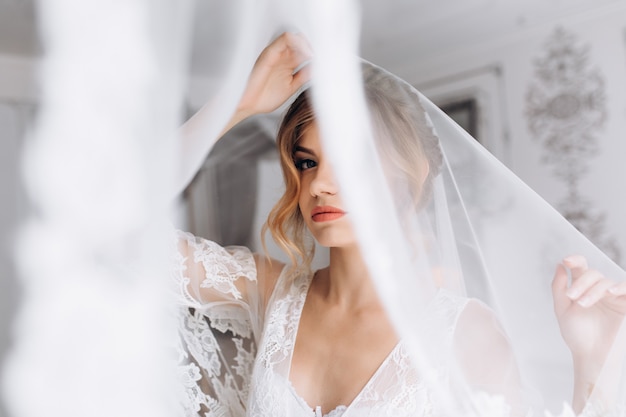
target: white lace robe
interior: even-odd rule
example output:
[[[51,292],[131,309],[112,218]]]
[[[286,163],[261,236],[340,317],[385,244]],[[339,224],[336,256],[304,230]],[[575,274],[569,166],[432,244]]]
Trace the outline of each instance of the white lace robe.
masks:
[[[268,303],[264,305],[259,291],[255,262],[248,249],[241,247],[223,248],[213,242],[179,232],[177,237],[187,244],[185,253],[178,252],[176,267],[174,272],[176,281],[179,285],[183,306],[180,317],[180,368],[187,395],[185,407],[189,416],[222,417],[231,416],[322,417],[321,408],[306,403],[295,391],[289,381],[290,368],[300,316],[312,275],[308,270],[285,267],[280,275]],[[412,365],[402,341],[395,347],[353,401],[328,413],[325,417],[388,416],[432,416],[437,414],[430,393]],[[435,337],[450,338],[450,350],[456,321],[466,304],[466,300],[441,291],[432,304],[430,317],[436,318],[437,328],[429,330],[439,333]],[[436,377],[446,380],[446,365],[443,361],[435,367]],[[451,358],[451,352],[441,352],[441,358]]]

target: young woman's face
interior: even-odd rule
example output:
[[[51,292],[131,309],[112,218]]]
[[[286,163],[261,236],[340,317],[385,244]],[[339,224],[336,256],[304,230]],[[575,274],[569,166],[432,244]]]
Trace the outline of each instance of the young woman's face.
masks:
[[[299,200],[299,207],[305,222],[312,235],[320,245],[327,247],[344,247],[354,245],[356,242],[351,224],[348,218],[349,214],[344,209],[330,163],[323,154],[319,137],[319,130],[315,123],[308,127],[302,137],[296,145],[294,155],[294,161],[300,173],[301,185]]]

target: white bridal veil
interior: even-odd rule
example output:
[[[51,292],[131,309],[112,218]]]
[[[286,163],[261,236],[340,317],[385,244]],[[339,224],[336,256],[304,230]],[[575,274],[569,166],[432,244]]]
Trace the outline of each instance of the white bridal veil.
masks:
[[[74,99],[98,104],[107,99],[107,89],[96,84],[117,76],[137,101],[123,106],[124,115],[109,105],[91,115],[113,115],[96,121],[112,136],[124,137],[116,146],[124,152],[128,177],[115,177],[113,166],[97,165],[110,200],[97,200],[97,206],[130,197],[134,202],[108,218],[106,239],[94,240],[90,235],[104,231],[93,225],[84,233],[81,210],[75,209],[74,218],[62,215],[60,225],[72,225],[59,253],[68,258],[86,256],[83,267],[74,269],[65,290],[75,286],[81,276],[98,275],[77,298],[87,300],[96,293],[103,306],[117,306],[115,316],[97,316],[111,333],[96,344],[81,343],[81,360],[98,370],[111,365],[121,373],[106,372],[108,384],[98,382],[98,390],[115,393],[127,364],[137,364],[132,374],[141,389],[141,403],[117,392],[107,407],[117,402],[137,414],[148,412],[139,405],[166,403],[153,379],[169,375],[158,354],[145,359],[153,344],[164,344],[168,333],[153,330],[151,313],[165,314],[162,294],[151,289],[156,273],[154,259],[131,243],[162,252],[162,246],[151,244],[157,236],[167,240],[166,233],[153,232],[145,237],[143,213],[166,212],[167,196],[181,190],[194,176],[210,146],[234,110],[256,57],[273,36],[287,29],[302,31],[314,50],[310,91],[323,141],[373,279],[390,316],[441,416],[567,415],[576,382],[572,356],[559,327],[551,286],[557,265],[568,255],[583,255],[590,266],[616,282],[626,281],[626,274],[424,96],[408,84],[375,65],[358,59],[359,17],[357,2],[329,0],[299,1],[210,1],[202,30],[214,37],[214,47],[202,52],[209,57],[205,95],[211,118],[175,162],[168,151],[179,106],[184,60],[189,40],[183,29],[192,16],[189,2],[174,6],[140,1],[117,12],[105,2],[91,1],[77,9],[129,26],[123,37],[107,24],[85,29],[108,48],[120,47],[129,63],[122,68],[134,74],[99,72],[99,66],[87,67],[91,77],[84,84],[96,89]],[[607,326],[603,310],[588,321],[580,322],[595,342],[588,350],[595,366],[592,381],[584,387],[587,415],[624,415],[626,404],[626,326]],[[69,59],[74,66],[83,65],[80,46],[65,38],[51,35],[50,58],[40,135],[41,150],[56,153],[46,146],[71,112],[85,110],[68,104],[54,123],[55,83],[62,77],[53,66]],[[14,355],[5,381],[25,375],[37,376],[26,353],[35,355],[29,335],[22,331]],[[468,301],[451,327],[449,318],[428,315],[442,291]],[[84,3],[57,0],[44,8],[50,32],[61,31],[73,6]],[[29,390],[22,378],[17,386],[4,389],[13,395],[12,408],[20,415],[34,415],[27,401],[17,394]],[[28,309],[42,304],[56,312],[59,304],[77,299],[53,292],[52,308],[31,288]],[[44,219],[52,219],[67,207],[40,201]],[[91,151],[96,144],[106,150],[109,143],[97,136],[84,155],[96,162],[103,154]],[[80,303],[58,318],[64,324],[69,317],[81,317],[87,307]],[[48,357],[37,366],[48,382],[59,369],[45,370],[54,361]],[[134,343],[132,348],[106,353],[121,336]],[[75,253],[72,239],[85,237],[93,249]],[[61,403],[69,398],[66,391],[55,399],[53,411],[71,415]],[[58,231],[36,223],[23,240],[32,243],[36,231]],[[63,382],[80,394],[82,386],[71,377]],[[129,268],[113,268],[119,263],[132,263],[139,275],[128,274]],[[37,323],[25,313],[19,327]],[[134,247],[133,256],[121,255],[120,247]],[[58,149],[76,149],[72,142],[60,143]],[[443,363],[449,371],[444,379],[437,373]],[[115,277],[121,270],[128,279],[124,285]],[[60,346],[60,352],[74,351],[75,345]],[[36,271],[24,269],[25,278],[36,275]],[[58,337],[75,336],[76,328]],[[145,178],[158,178],[164,188]],[[94,377],[76,370],[76,377]],[[138,63],[137,52],[148,54]],[[155,87],[169,76],[169,83]],[[71,129],[67,137],[79,137]],[[133,317],[131,327],[124,317]],[[134,293],[138,304],[129,301]]]

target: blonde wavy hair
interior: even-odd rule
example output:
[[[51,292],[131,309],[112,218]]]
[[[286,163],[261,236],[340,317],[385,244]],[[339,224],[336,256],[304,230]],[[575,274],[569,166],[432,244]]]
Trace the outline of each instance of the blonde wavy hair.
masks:
[[[388,166],[387,175],[389,184],[396,196],[402,196],[402,201],[397,202],[400,216],[412,213],[421,208],[430,200],[433,180],[439,173],[443,158],[438,139],[429,123],[416,91],[409,85],[374,65],[364,62],[362,66],[366,100],[370,114],[375,141],[382,159]],[[268,229],[274,240],[289,256],[294,266],[301,265],[309,266],[314,255],[314,245],[299,208],[299,196],[301,187],[300,174],[294,163],[295,146],[315,120],[315,116],[309,91],[304,91],[296,99],[287,111],[280,125],[277,137],[277,143],[285,187],[285,192],[271,211],[262,233],[264,237]]]
[[[284,116],[277,135],[277,144],[285,187],[285,192],[270,212],[268,219],[262,230],[263,238],[268,228],[274,240],[290,258],[294,266],[299,264],[310,265],[314,252],[315,247],[309,235],[299,207],[299,196],[301,187],[300,174],[294,163],[294,153],[296,145],[306,131],[314,122],[315,118],[308,91],[304,91],[294,101]]]

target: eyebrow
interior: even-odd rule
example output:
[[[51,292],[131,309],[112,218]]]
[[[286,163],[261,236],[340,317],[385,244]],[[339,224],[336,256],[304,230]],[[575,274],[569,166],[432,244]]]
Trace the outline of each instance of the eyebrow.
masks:
[[[297,145],[294,149],[294,153],[299,152],[307,153],[311,155],[315,156],[315,152],[312,150],[308,148]]]

